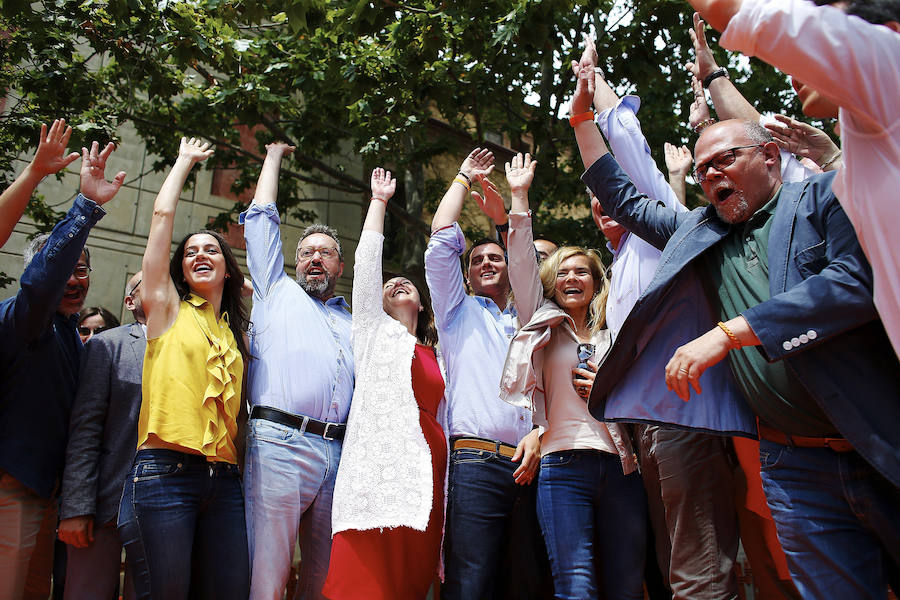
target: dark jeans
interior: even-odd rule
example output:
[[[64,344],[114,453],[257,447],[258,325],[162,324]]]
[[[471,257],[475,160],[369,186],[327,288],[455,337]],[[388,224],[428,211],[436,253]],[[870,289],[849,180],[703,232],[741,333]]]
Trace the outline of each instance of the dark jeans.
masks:
[[[203,456],[181,453],[169,450],[140,450],[136,454],[131,472],[125,486],[119,513],[119,529],[132,575],[136,596],[141,599],[177,600],[191,598],[246,600],[249,593],[249,564],[242,489],[237,465],[222,463],[208,463]]]
[[[477,600],[502,598],[517,599],[547,598],[552,594],[547,561],[541,544],[535,506],[535,484],[520,486],[515,484],[512,473],[519,465],[493,452],[471,449],[458,449],[450,454],[447,516],[445,530],[445,582],[441,589],[441,600]]]
[[[856,452],[837,453],[827,448],[797,448],[760,440],[760,462],[763,485],[794,583],[804,599],[846,598],[865,599],[885,599],[889,573],[900,561],[900,490],[888,481]]]
[[[540,478],[538,484],[538,514],[552,568],[556,598],[578,600],[593,598],[640,600],[644,597],[642,586],[646,554],[647,516],[646,494],[638,471],[625,476],[619,455],[593,450],[567,450],[548,454],[542,458]]]

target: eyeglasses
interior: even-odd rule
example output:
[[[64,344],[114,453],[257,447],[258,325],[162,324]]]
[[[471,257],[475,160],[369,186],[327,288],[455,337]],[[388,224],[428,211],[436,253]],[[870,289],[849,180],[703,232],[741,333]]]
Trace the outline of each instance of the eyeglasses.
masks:
[[[93,329],[85,326],[80,326],[76,328],[78,332],[81,336],[88,336],[100,333],[109,329],[109,327],[103,326],[99,326]]]
[[[89,266],[83,265],[78,265],[73,269],[73,274],[76,279],[87,279],[89,276],[92,270]]]
[[[336,248],[314,248],[309,247],[305,248],[301,248],[299,252],[299,258],[306,260],[310,259],[318,252],[323,259],[330,259],[336,257],[338,253]]]
[[[142,282],[142,280],[138,280],[138,281],[131,289],[128,295],[133,295],[134,293]]]
[[[734,147],[720,152],[711,159],[697,166],[694,171],[694,175],[697,181],[701,183],[706,181],[706,173],[711,166],[721,171],[735,163],[736,159],[736,150],[742,149],[763,147],[766,144],[757,144],[753,145],[747,145]]]

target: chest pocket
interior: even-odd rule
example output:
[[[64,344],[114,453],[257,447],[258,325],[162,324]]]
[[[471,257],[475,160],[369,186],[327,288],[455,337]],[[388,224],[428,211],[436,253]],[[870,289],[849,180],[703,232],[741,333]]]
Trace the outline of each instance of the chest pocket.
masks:
[[[795,266],[804,279],[820,272],[827,266],[828,262],[826,255],[826,248],[825,241],[822,240],[817,243],[797,253],[794,258]]]

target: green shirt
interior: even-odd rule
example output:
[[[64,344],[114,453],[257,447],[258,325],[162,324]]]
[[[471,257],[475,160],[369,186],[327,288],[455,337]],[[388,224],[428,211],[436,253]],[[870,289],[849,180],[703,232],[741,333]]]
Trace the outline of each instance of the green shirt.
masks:
[[[746,222],[732,225],[730,233],[704,255],[707,285],[713,301],[717,300],[721,320],[726,321],[770,298],[767,255],[769,235],[780,191]],[[836,429],[785,361],[768,362],[755,346],[730,351],[728,357],[732,371],[745,398],[762,423],[792,435],[819,437],[839,436]]]

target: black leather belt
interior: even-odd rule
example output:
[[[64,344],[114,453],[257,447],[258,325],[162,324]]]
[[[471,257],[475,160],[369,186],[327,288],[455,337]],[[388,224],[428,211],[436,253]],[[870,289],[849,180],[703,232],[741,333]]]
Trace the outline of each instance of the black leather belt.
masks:
[[[250,419],[263,419],[298,429],[302,432],[308,432],[321,436],[327,440],[340,440],[344,437],[346,425],[337,423],[324,422],[306,416],[293,414],[273,408],[258,405],[251,408]]]

